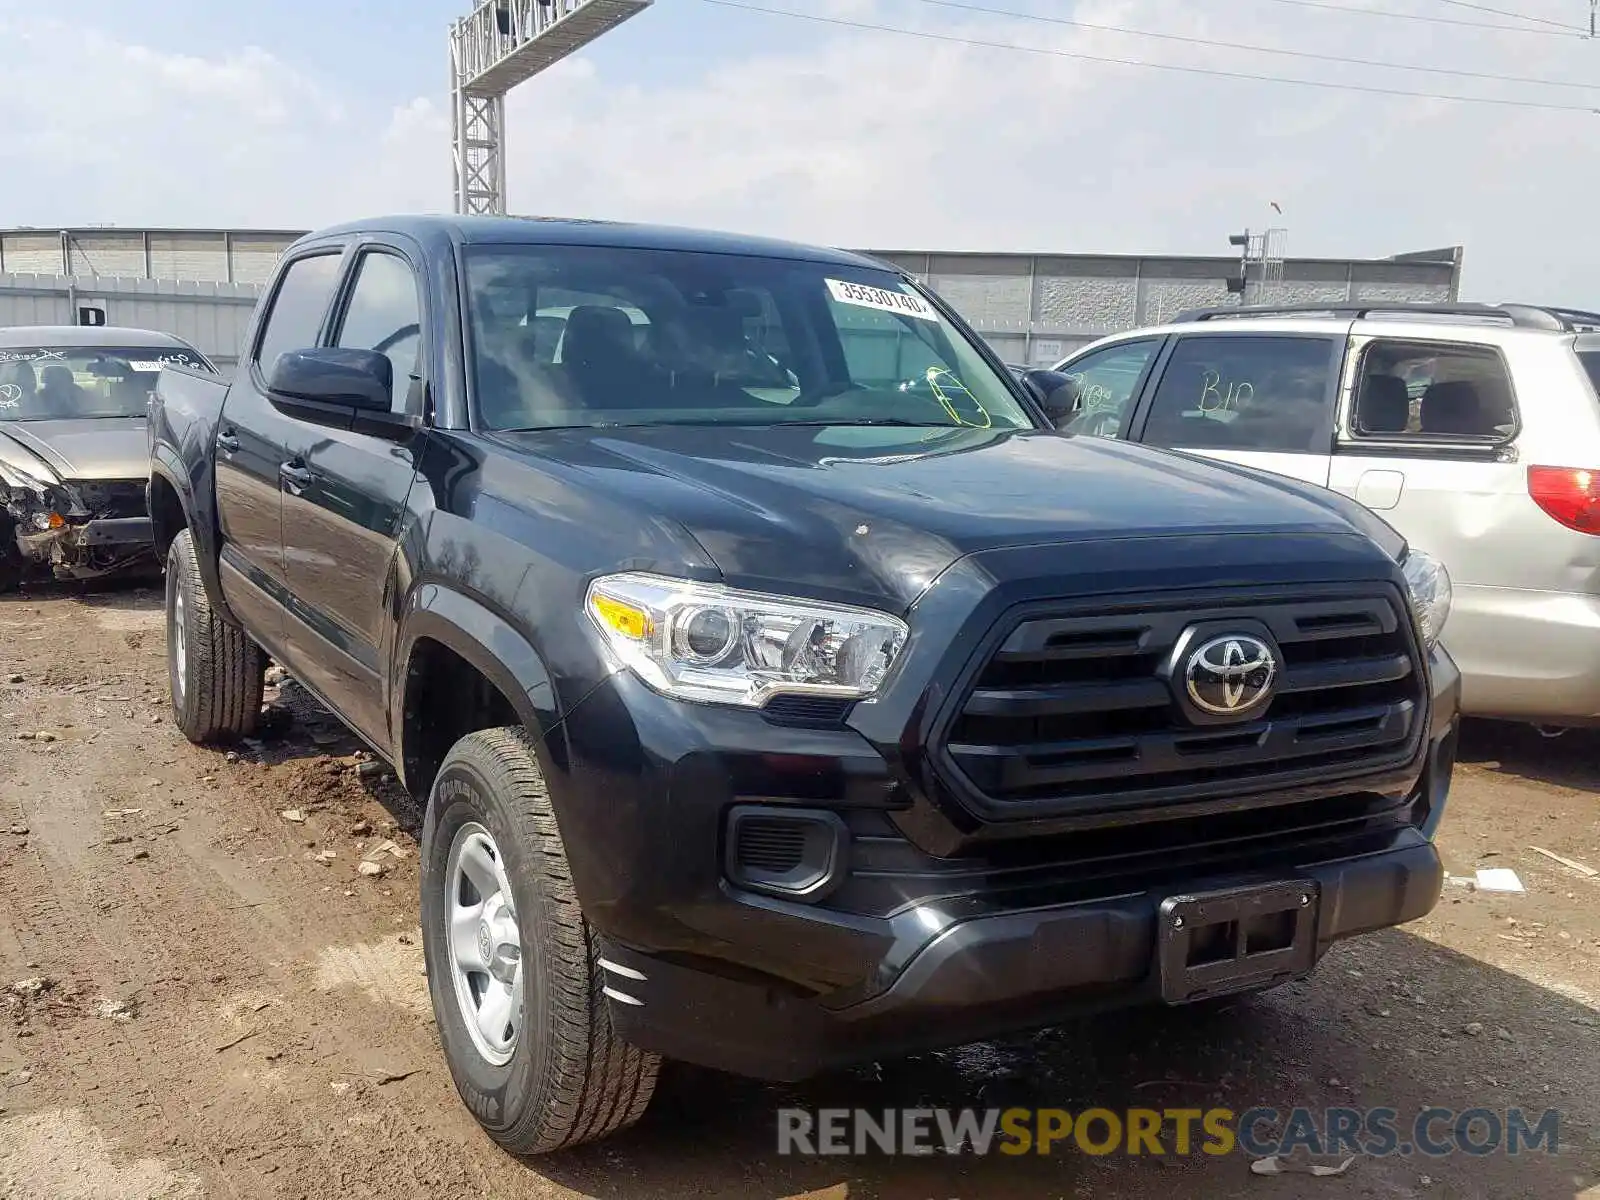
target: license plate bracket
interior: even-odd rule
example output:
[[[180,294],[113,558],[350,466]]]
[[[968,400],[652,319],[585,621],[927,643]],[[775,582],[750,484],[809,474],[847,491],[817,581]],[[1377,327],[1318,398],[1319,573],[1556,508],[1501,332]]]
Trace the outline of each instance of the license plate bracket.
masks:
[[[1314,880],[1293,880],[1170,896],[1160,904],[1158,920],[1158,969],[1162,1000],[1172,1005],[1248,990],[1308,974],[1315,965],[1316,932],[1320,890]]]

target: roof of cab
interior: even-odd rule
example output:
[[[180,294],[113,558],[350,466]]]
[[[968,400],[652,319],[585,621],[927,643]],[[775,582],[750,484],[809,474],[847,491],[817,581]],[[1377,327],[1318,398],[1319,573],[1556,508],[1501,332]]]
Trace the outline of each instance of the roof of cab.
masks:
[[[595,220],[513,216],[410,215],[369,218],[318,230],[300,240],[305,243],[366,233],[392,233],[407,236],[426,246],[448,239],[451,243],[477,245],[570,245],[742,255],[810,261],[835,265],[894,270],[889,264],[851,252],[772,239],[693,229]]]
[[[22,347],[56,349],[113,347],[127,348],[146,347],[176,347],[190,349],[188,344],[174,335],[153,330],[110,326],[97,327],[61,325],[57,326],[28,326],[0,328],[0,347],[9,348]]]

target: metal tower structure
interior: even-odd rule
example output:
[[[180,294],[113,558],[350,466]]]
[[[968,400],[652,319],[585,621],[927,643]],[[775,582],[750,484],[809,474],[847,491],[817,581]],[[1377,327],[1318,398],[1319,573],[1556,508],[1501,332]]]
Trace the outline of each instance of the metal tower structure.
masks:
[[[461,214],[506,213],[504,156],[505,98],[511,89],[577,51],[623,21],[650,6],[653,0],[481,0],[469,15],[453,24],[450,38],[455,209]]]
[[[1263,232],[1246,231],[1229,237],[1230,244],[1241,250],[1238,274],[1227,281],[1228,291],[1239,296],[1241,305],[1270,303],[1282,287],[1287,230],[1281,227],[1272,227]]]

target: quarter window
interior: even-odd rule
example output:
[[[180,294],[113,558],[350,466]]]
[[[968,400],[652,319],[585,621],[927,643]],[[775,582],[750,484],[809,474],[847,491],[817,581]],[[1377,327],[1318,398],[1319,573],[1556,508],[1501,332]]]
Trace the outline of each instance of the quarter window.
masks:
[[[412,375],[420,375],[420,315],[415,278],[409,265],[397,255],[381,252],[368,252],[361,258],[336,345],[345,348],[373,350],[385,355],[392,364],[391,410],[404,410]]]
[[[1422,441],[1501,441],[1516,431],[1516,418],[1509,376],[1500,354],[1493,347],[1379,340],[1371,343],[1365,352],[1350,417],[1350,435],[1359,439]]]
[[[1118,435],[1126,408],[1149,361],[1159,344],[1158,339],[1117,344],[1094,352],[1066,365],[1063,372],[1077,390],[1078,411],[1063,429],[1068,432],[1110,437]]]
[[[279,285],[258,344],[256,359],[264,372],[269,374],[277,358],[286,351],[305,349],[316,346],[337,279],[341,257],[337,252],[299,258],[288,265]]]
[[[1334,347],[1328,338],[1268,335],[1186,336],[1177,341],[1154,396],[1144,438],[1150,444],[1175,448],[1224,449],[1288,452],[1326,452]]]

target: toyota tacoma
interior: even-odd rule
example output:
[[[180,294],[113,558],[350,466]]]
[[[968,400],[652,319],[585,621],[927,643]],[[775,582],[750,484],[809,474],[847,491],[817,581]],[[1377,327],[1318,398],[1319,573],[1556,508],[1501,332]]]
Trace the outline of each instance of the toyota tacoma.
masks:
[[[294,244],[262,299],[234,382],[175,367],[161,373],[152,407],[149,510],[165,564],[172,705],[192,741],[223,742],[256,728],[269,655],[341,717],[425,804],[420,900],[427,973],[442,1047],[461,1096],[490,1135],[514,1153],[551,1151],[624,1128],[645,1111],[663,1056],[771,1080],[1044,1026],[1091,1007],[1208,1003],[1306,976],[1335,940],[1417,919],[1437,903],[1443,875],[1433,841],[1453,770],[1459,676],[1437,642],[1451,602],[1447,573],[1354,500],[1243,468],[1055,431],[1051,390],[1011,374],[937,294],[885,264],[852,254],[739,237],[594,222],[487,218],[393,218],[333,227]]]

